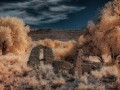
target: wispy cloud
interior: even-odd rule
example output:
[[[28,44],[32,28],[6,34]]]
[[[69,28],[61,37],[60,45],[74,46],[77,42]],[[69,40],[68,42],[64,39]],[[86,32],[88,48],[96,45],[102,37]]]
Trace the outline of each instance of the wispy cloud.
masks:
[[[57,4],[62,1],[64,0],[47,0],[47,2],[53,4]]]
[[[86,8],[87,7],[81,7],[69,6],[64,5],[60,5],[58,6],[50,7],[50,10],[54,12],[65,12],[72,13],[78,11],[80,11]]]
[[[67,5],[60,2],[64,2],[64,0],[30,0],[28,1],[20,2],[6,3],[2,4],[0,10],[0,17],[7,16],[16,16],[21,18],[24,19],[27,24],[31,24],[34,25],[44,23],[51,23],[66,19],[69,19],[68,14],[80,11],[85,9],[87,7],[82,7],[82,6],[80,7],[72,5]]]

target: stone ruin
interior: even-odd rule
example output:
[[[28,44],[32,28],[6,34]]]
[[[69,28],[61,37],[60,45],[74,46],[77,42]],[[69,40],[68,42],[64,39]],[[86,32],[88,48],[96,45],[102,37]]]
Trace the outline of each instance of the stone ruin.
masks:
[[[42,62],[45,64],[48,63],[52,63],[52,62],[54,59],[53,53],[51,49],[51,48],[44,46],[40,45],[35,47],[31,50],[31,52],[29,58],[28,65],[33,67],[41,64],[39,63]]]
[[[83,53],[81,49],[79,50],[78,51],[77,56],[75,64],[75,74],[81,75],[82,73],[82,57]]]
[[[45,64],[52,64],[53,67],[58,70],[60,69],[64,69],[70,71],[70,72],[80,74],[78,75],[82,74],[82,50],[80,50],[78,49],[75,54],[69,57],[67,57],[64,59],[60,61],[54,60],[53,52],[52,49],[46,46],[39,45],[39,46],[34,47],[31,51],[29,58],[28,65],[33,67],[41,64],[39,63],[42,62]]]

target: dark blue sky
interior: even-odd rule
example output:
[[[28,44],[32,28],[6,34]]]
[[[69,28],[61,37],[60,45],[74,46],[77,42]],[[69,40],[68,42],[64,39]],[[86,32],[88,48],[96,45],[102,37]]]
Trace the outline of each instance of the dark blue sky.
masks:
[[[0,6],[1,4],[0,11],[0,17],[7,16],[16,16],[21,18],[28,24],[32,27],[35,28],[48,28],[65,29],[79,29],[86,26],[87,22],[90,20],[96,20],[99,14],[101,9],[104,7],[105,3],[106,3],[112,0],[4,0],[0,0]]]

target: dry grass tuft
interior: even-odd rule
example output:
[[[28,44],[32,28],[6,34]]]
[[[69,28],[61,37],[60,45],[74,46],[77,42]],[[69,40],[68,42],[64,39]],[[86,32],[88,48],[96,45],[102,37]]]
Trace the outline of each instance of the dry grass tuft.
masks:
[[[55,59],[60,59],[64,57],[70,56],[71,55],[76,51],[77,47],[77,42],[73,40],[65,42],[56,40],[46,39],[44,40],[40,40],[33,43],[36,43],[36,45],[41,45],[50,47],[53,51],[53,53],[55,57]]]
[[[80,77],[80,81],[81,81],[78,85],[78,90],[105,90],[105,85],[101,84],[101,83],[96,81],[96,83],[89,82],[89,77],[90,75],[86,73]]]
[[[103,77],[104,76],[113,75],[118,77],[119,75],[119,70],[117,66],[115,65],[111,66],[105,66],[100,69],[100,71],[96,70],[95,71],[91,71],[91,74],[97,78],[99,78],[99,79]]]

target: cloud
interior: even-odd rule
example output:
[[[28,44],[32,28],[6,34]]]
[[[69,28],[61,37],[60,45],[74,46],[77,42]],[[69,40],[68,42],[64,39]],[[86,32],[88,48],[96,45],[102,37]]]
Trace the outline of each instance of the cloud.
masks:
[[[67,15],[65,14],[57,14],[49,12],[43,12],[42,11],[41,16],[36,17],[28,16],[30,17],[25,17],[23,18],[26,22],[27,23],[31,25],[38,25],[44,23],[51,23],[56,22],[60,20],[68,19]]]
[[[3,3],[1,6],[0,11],[0,17],[7,16],[16,16],[23,19],[26,23],[32,25],[36,25],[44,23],[52,23],[57,22],[61,20],[68,19],[68,14],[73,13],[86,9],[86,7],[80,7],[73,5],[66,5],[66,3],[62,3],[65,1],[63,0],[31,0],[27,1],[21,2]]]
[[[53,4],[57,4],[62,1],[64,0],[47,0],[49,4],[50,3]]]
[[[61,6],[50,7],[50,10],[56,12],[69,12],[70,13],[82,10],[86,8],[87,7],[76,7],[72,6],[60,5]]]

